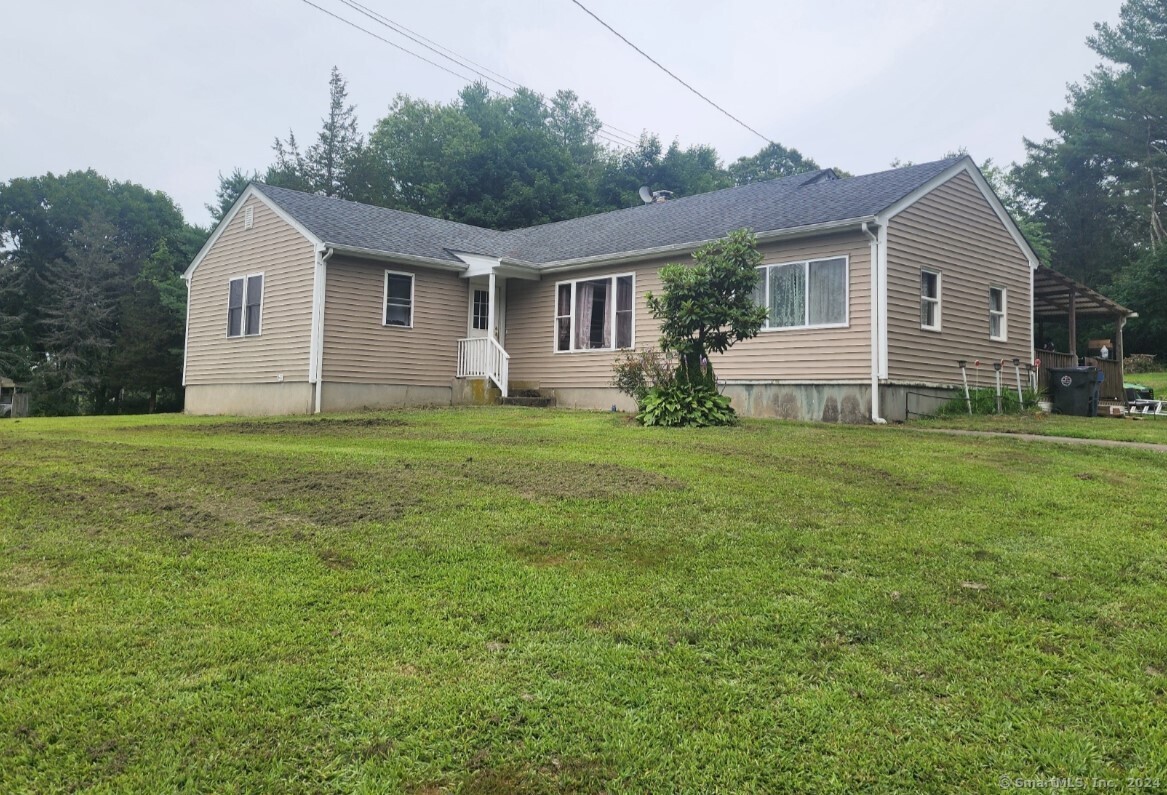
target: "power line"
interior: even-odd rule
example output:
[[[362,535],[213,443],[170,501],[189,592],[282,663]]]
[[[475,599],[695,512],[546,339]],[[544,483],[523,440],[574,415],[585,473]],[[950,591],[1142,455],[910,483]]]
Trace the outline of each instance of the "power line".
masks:
[[[771,139],[759,132],[703,94],[637,46],[590,10],[578,0],[570,0],[577,6],[633,49],[690,91],[739,125],[770,144],[776,144]]]
[[[484,66],[457,52],[395,21],[355,0],[338,0],[343,4],[453,63],[476,74],[488,83],[495,82],[513,94],[522,87],[520,83]],[[619,143],[628,146],[635,146],[638,142],[635,136],[609,124],[601,122],[601,127],[606,129],[606,141],[612,138],[627,139]],[[550,110],[550,103],[540,95],[541,103]],[[495,77],[490,77],[484,71]]]
[[[300,0],[323,13],[400,51],[412,56],[465,82],[474,82],[473,78],[449,68],[384,37],[309,0]],[[619,148],[627,148],[632,144],[615,138],[613,134],[601,129],[595,134],[603,140]],[[500,80],[492,80],[457,60],[439,52],[437,54],[491,82],[497,83],[513,93],[515,89],[507,87]],[[500,98],[506,95],[491,88],[488,83],[486,89]],[[372,18],[370,14],[358,8],[353,8]],[[352,8],[348,0],[340,0]],[[436,52],[431,46],[426,48]],[[545,106],[546,101],[540,98]]]

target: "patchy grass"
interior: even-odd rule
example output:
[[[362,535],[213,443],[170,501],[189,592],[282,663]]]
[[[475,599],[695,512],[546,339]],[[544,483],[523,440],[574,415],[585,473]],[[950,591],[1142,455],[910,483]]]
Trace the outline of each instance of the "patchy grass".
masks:
[[[1155,390],[1156,395],[1161,395],[1167,400],[1167,371],[1162,372],[1127,374],[1126,377],[1127,382],[1143,384]]]
[[[1103,416],[1092,418],[1042,414],[1024,415],[958,415],[950,417],[915,420],[905,425],[911,429],[926,429],[947,428],[1017,434],[1029,434],[1163,444],[1167,444],[1167,416],[1135,416],[1118,418]]]
[[[856,428],[751,421],[733,429],[645,430],[615,415],[515,409],[474,409],[271,420],[110,418],[0,423],[0,759],[0,791],[555,792],[998,791],[998,778],[1167,776],[1167,543],[1167,456],[1139,451],[1060,447]]]

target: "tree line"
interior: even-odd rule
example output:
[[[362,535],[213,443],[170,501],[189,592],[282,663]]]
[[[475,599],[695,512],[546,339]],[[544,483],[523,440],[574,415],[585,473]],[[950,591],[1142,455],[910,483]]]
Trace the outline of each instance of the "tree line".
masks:
[[[431,102],[400,94],[367,133],[362,132],[342,74],[332,70],[328,107],[314,138],[304,146],[293,132],[274,139],[272,162],[265,168],[224,173],[208,210],[217,222],[251,180],[498,229],[516,228],[636,205],[641,184],[683,196],[818,169],[816,162],[793,149],[775,143],[726,165],[712,146],[668,144],[647,131],[626,149],[609,146],[595,108],[568,90],[546,97],[523,88],[505,97],[480,84],[468,85],[450,102]],[[186,293],[180,276],[210,232],[185,222],[175,202],[161,192],[81,171],[0,182],[0,373],[33,387],[35,411],[48,414],[124,411],[179,407]],[[1167,355],[1167,236],[1163,218],[1167,192],[1167,0],[1126,0],[1116,25],[1099,24],[1088,41],[1102,63],[1069,90],[1067,107],[1051,114],[1052,137],[1025,143],[1026,157],[1021,164],[981,166],[1047,264],[1121,301],[1140,313],[1127,327],[1126,350]]]

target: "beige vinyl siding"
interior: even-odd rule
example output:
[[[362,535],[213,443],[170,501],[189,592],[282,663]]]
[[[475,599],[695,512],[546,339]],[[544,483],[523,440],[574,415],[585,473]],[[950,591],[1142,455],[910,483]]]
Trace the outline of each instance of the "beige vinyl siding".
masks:
[[[757,338],[739,343],[714,362],[719,379],[734,381],[805,381],[860,380],[870,377],[870,297],[869,242],[860,232],[762,245],[765,264],[842,256],[849,257],[849,323],[846,328],[763,331]],[[539,282],[511,280],[507,284],[506,347],[510,355],[510,376],[513,381],[536,383],[545,388],[604,387],[610,383],[613,363],[620,353],[611,351],[554,352],[555,291],[557,282],[634,272],[634,342],[637,348],[659,347],[659,324],[650,316],[644,299],[647,292],[660,293],[659,269],[670,262],[690,260],[676,256],[643,262],[545,274]]]
[[[990,373],[992,360],[1019,358],[1026,363],[1031,356],[1031,319],[1030,266],[1025,255],[968,174],[962,172],[889,221],[887,236],[888,256],[888,376],[896,382],[949,384],[961,382],[958,359],[980,360]],[[941,331],[927,331],[920,328],[920,269],[941,272]],[[989,322],[989,287],[1006,287],[1008,341],[991,341]]]
[[[253,210],[253,228],[244,230],[244,211],[237,212],[190,277],[190,306],[187,342],[186,381],[187,385],[274,382],[280,374],[287,381],[308,381],[315,248],[311,242],[256,197],[245,204]],[[264,280],[260,335],[226,338],[229,281],[233,278],[263,272]]]
[[[457,341],[466,336],[468,303],[467,282],[458,273],[390,263],[352,260],[334,257],[327,263],[323,358],[323,380],[327,382],[385,384],[419,386],[449,386],[457,373]],[[412,318],[412,327],[383,326],[385,270],[414,274]]]

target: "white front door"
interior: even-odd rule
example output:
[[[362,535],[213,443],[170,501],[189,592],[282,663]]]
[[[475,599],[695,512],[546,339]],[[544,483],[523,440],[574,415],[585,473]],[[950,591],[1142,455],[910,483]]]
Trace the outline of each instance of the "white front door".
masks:
[[[469,281],[468,337],[482,337],[489,335],[488,329],[491,318],[491,298],[488,277],[476,277]],[[505,279],[496,278],[494,301],[494,336],[500,345],[504,345],[505,313]]]

